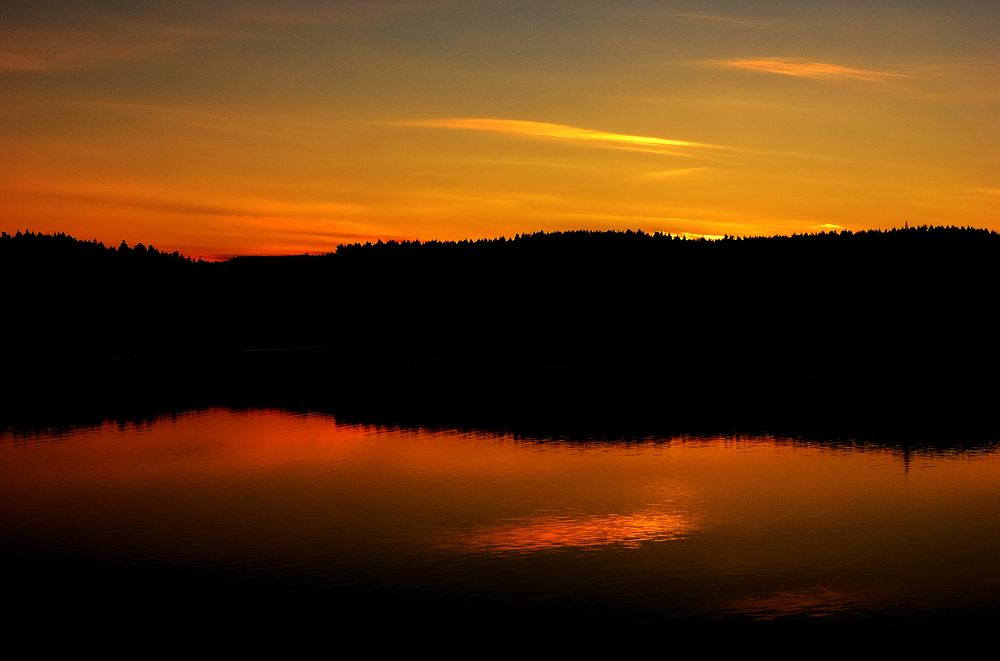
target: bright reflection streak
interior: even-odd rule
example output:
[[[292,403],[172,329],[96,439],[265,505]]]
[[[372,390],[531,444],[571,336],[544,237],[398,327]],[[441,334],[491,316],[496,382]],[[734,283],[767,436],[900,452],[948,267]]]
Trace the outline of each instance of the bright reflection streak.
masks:
[[[546,551],[564,548],[593,549],[614,545],[626,548],[638,548],[645,542],[680,540],[686,538],[696,529],[696,525],[687,514],[667,511],[661,508],[652,508],[631,513],[612,513],[600,515],[587,515],[582,513],[546,514],[475,529],[463,535],[454,535],[440,541],[439,546],[450,549],[459,548],[466,551],[485,553],[514,554]]]

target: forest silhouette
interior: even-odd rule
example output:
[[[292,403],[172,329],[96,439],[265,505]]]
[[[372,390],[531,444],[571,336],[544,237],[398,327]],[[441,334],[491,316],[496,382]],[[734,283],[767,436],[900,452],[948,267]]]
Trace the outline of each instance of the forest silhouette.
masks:
[[[1000,357],[993,318],[1000,260],[1000,234],[978,228],[926,227],[707,241],[638,231],[538,233],[475,241],[385,242],[345,245],[324,256],[240,257],[209,264],[141,245],[112,247],[59,235],[22,232],[0,235],[0,274],[7,285],[3,336],[5,372],[0,411],[5,417],[100,406],[228,401],[346,406],[407,416],[471,419],[494,425],[551,419],[593,429],[605,423],[653,421],[733,427],[882,427],[914,431],[957,424],[991,426]]]

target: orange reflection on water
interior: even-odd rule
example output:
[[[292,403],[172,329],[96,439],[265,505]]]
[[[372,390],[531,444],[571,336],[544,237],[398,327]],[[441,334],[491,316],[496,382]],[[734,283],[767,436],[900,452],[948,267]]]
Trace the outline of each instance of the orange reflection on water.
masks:
[[[614,545],[630,548],[639,548],[644,542],[677,540],[688,537],[697,527],[688,514],[654,509],[648,509],[631,513],[612,513],[600,515],[548,514],[530,517],[517,521],[479,528],[460,536],[453,536],[443,540],[440,545],[447,548],[458,547],[468,551],[490,553],[522,553],[567,548],[586,549]]]

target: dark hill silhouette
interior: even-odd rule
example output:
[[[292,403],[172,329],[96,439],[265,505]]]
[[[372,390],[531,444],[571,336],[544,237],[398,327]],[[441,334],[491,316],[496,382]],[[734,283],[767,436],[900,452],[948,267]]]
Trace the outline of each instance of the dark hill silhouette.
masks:
[[[584,427],[625,420],[693,420],[693,424],[786,426],[905,425],[918,430],[957,419],[990,425],[1000,359],[992,319],[1000,262],[1000,234],[971,228],[920,227],[891,230],[703,241],[639,232],[575,232],[527,234],[510,239],[354,244],[325,256],[245,257],[205,264],[140,246],[111,248],[66,237],[23,233],[0,236],[0,273],[5,284],[5,414],[41,407],[52,401],[88,408],[101,401],[247,398],[332,401],[362,409],[391,409],[403,415],[469,416],[491,424],[552,418]]]

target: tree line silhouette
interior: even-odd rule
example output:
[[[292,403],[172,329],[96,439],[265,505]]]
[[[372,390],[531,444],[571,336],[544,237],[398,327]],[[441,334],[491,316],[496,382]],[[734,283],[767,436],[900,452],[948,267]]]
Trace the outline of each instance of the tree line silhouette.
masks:
[[[1000,234],[975,228],[923,227],[705,241],[642,231],[537,233],[473,241],[381,242],[340,246],[334,254],[280,257],[239,257],[211,264],[149,247],[103,244],[28,232],[0,235],[0,274],[7,286],[3,340],[7,355],[4,400],[18,405],[53,397],[87,403],[101,398],[180,397],[192,392],[260,394],[297,400],[318,395],[361,406],[473,412],[501,419],[554,414],[589,425],[594,417],[689,416],[738,421],[757,415],[773,420],[866,418],[919,420],[934,412],[942,419],[990,408],[1000,363],[992,318],[1000,259]]]

